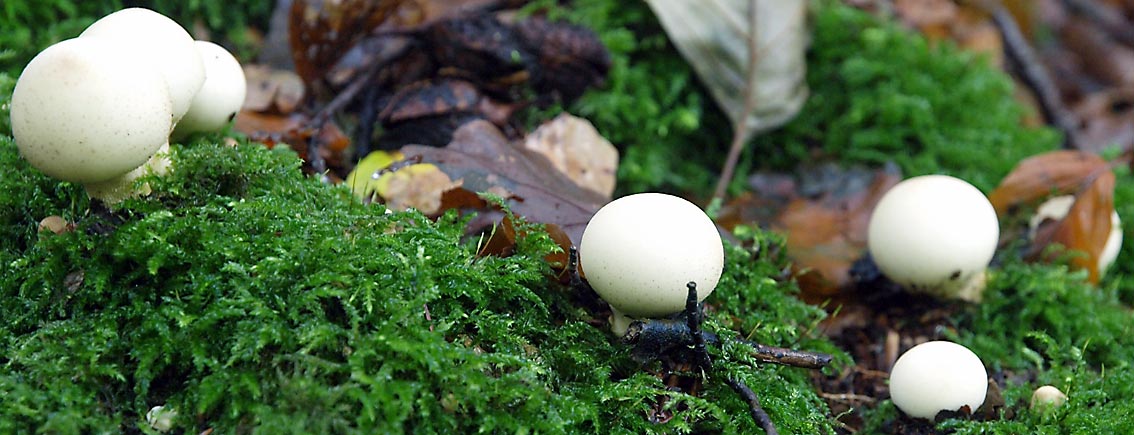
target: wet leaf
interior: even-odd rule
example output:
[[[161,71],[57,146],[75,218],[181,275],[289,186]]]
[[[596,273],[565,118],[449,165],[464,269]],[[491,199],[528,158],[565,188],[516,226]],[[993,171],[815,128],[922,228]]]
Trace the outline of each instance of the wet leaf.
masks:
[[[989,199],[999,216],[1004,216],[1014,210],[1017,206],[1033,202],[1054,194],[1072,193],[1078,191],[1084,181],[1109,169],[1107,162],[1097,155],[1081,151],[1059,150],[1031,157],[1020,162],[998,187],[989,194]]]
[[[414,145],[403,147],[401,151],[407,158],[434,164],[463,189],[472,192],[488,192],[503,198],[513,212],[532,222],[557,225],[574,244],[578,244],[584,228],[590,218],[607,199],[599,193],[580,187],[559,171],[543,156],[510,143],[495,126],[485,121],[473,121],[459,128],[454,134],[452,142],[443,149]]]

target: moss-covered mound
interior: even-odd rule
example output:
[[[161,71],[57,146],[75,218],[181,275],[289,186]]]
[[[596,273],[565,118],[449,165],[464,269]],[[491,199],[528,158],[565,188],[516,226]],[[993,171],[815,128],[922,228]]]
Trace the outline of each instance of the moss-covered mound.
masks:
[[[203,143],[175,150],[176,171],[167,179],[151,180],[157,196],[131,201],[114,213],[91,211],[81,188],[48,180],[26,166],[7,137],[0,140],[0,164],[7,169],[0,180],[0,241],[0,320],[0,433],[81,433],[149,430],[142,415],[152,406],[166,404],[179,411],[175,426],[191,434],[210,428],[222,433],[466,433],[471,432],[620,433],[745,432],[755,429],[744,402],[721,381],[726,373],[747,380],[785,433],[819,433],[830,430],[828,414],[801,369],[757,366],[737,351],[714,351],[720,363],[697,396],[668,391],[661,381],[630,359],[628,349],[571,303],[567,290],[549,280],[550,268],[541,258],[555,245],[535,231],[512,257],[476,257],[476,240],[463,241],[463,220],[450,215],[433,222],[416,213],[385,214],[381,207],[358,204],[347,191],[304,178],[294,154],[248,145],[229,147]],[[792,286],[771,280],[783,265],[782,259],[734,248],[729,251],[728,274],[710,301],[716,307],[707,328],[756,332],[756,338],[778,345],[820,345],[802,335],[823,314],[791,298]],[[76,230],[60,235],[36,231],[38,220],[54,213],[77,222]],[[665,424],[649,423],[654,407],[677,414]]]

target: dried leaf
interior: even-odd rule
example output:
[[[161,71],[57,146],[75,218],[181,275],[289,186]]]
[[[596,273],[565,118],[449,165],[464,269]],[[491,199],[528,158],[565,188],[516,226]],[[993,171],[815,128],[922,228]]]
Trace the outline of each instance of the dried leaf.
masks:
[[[561,172],[565,174],[578,185],[602,194],[606,199],[610,199],[615,187],[617,169],[619,158],[617,149],[597,131],[589,121],[564,113],[539,127],[525,138],[523,144],[525,148],[543,155]]]
[[[1115,176],[1110,170],[1097,175],[1085,190],[1078,194],[1066,217],[1055,227],[1051,242],[1060,244],[1070,250],[1082,252],[1086,255],[1074,255],[1070,260],[1073,266],[1089,271],[1089,278],[1092,283],[1098,283],[1101,273],[1098,267],[1100,258],[1111,233],[1112,215],[1114,211],[1114,194]]]
[[[755,0],[755,32],[748,23],[748,0],[647,0],[673,43],[709,90],[717,103],[733,122],[734,129],[742,128],[746,137],[781,125],[797,115],[807,97],[805,52],[809,35],[806,23],[807,0]],[[749,37],[761,53],[752,71],[748,71]],[[745,113],[745,89],[750,82],[754,85],[752,97],[755,104],[751,113]]]
[[[533,222],[557,225],[575,245],[579,243],[583,230],[590,218],[607,199],[600,194],[579,186],[557,170],[545,157],[512,144],[491,124],[485,121],[473,121],[459,128],[454,134],[452,142],[446,148],[436,148],[414,145],[403,147],[401,152],[409,158],[435,164],[463,189],[473,192],[491,192],[503,198],[515,213]]]
[[[244,69],[247,85],[247,94],[242,108],[249,111],[289,114],[295,111],[305,96],[305,87],[301,79],[294,73],[290,71],[273,69],[262,65],[246,65]]]
[[[1109,169],[1107,162],[1097,155],[1081,151],[1059,150],[1031,157],[1021,161],[988,197],[999,216],[1004,216],[1020,205],[1030,203],[1054,194],[1063,194],[1078,191],[1084,181]]]

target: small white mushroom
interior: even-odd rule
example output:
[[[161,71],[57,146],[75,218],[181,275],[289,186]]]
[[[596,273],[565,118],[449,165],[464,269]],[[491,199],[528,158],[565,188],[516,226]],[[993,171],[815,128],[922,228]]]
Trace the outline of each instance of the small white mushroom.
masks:
[[[205,81],[205,67],[192,38],[186,30],[173,20],[161,14],[145,8],[127,8],[107,15],[92,24],[79,37],[83,38],[95,36],[109,38],[138,58],[151,63],[160,71],[168,84],[175,124],[187,112],[194,97]]]
[[[152,407],[146,414],[145,417],[147,422],[151,427],[159,432],[167,432],[172,429],[174,420],[177,416],[176,410],[160,405]]]
[[[933,420],[940,411],[956,411],[967,405],[974,413],[983,403],[986,397],[988,381],[987,371],[978,356],[964,346],[946,341],[930,341],[913,347],[898,358],[891,371],[889,382],[891,401],[908,416]]]
[[[26,67],[17,81],[11,101],[11,119],[14,138],[21,155],[34,167],[57,179],[84,184],[104,183],[138,168],[166,143],[172,124],[172,106],[165,80],[152,65],[104,38],[91,37],[66,40],[49,47],[37,55]]]
[[[195,45],[200,54],[205,66],[205,82],[194,98],[190,107],[175,128],[173,138],[180,138],[195,132],[219,131],[235,118],[244,101],[246,93],[246,79],[241,65],[225,48],[208,41],[196,41]]]
[[[999,235],[999,223],[994,209],[983,193],[965,181],[946,175],[928,175],[910,178],[899,183],[885,194],[873,211],[868,228],[868,248],[877,266],[888,278],[912,291],[924,292],[947,298],[959,298],[973,301],[978,300],[983,289],[984,273],[995,252]]]
[[[1056,387],[1049,385],[1045,385],[1036,389],[1033,393],[1030,403],[1030,409],[1039,410],[1053,409],[1063,405],[1067,400],[1067,396]]]
[[[1034,239],[1039,226],[1046,220],[1052,220],[1057,221],[1063,219],[1069,212],[1075,201],[1075,197],[1071,195],[1063,195],[1050,198],[1039,206],[1029,222],[1029,237]],[[1101,276],[1117,258],[1121,247],[1123,237],[1120,218],[1117,212],[1113,212],[1111,218],[1111,231],[1098,260],[1097,270]]]
[[[684,308],[688,294],[687,283],[696,282],[698,300],[704,300],[715,288],[723,271],[724,257],[723,244],[715,225],[699,207],[679,197],[657,193],[641,193],[620,198],[605,205],[593,216],[585,230],[580,243],[580,261],[588,282],[602,298],[610,304],[615,315],[611,327],[616,334],[623,335],[631,317],[644,318],[666,316],[679,312]]]

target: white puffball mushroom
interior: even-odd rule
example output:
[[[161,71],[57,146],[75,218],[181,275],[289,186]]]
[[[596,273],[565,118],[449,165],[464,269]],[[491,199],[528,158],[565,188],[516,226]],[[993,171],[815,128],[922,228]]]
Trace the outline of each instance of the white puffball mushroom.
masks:
[[[186,30],[173,20],[161,14],[145,8],[128,8],[114,12],[99,19],[82,32],[80,38],[96,36],[110,38],[137,57],[155,65],[167,82],[172,100],[175,124],[187,112],[194,97],[205,81],[205,67],[193,39]]]
[[[943,175],[928,175],[910,178],[899,183],[884,194],[871,215],[868,230],[868,248],[877,266],[888,278],[912,291],[924,292],[947,298],[958,298],[973,301],[979,300],[984,281],[985,271],[995,252],[999,236],[999,224],[995,210],[983,193],[969,183],[954,177]]]
[[[171,430],[173,426],[173,421],[177,416],[176,410],[160,405],[152,407],[146,414],[145,417],[148,424],[154,429],[160,432],[167,432]]]
[[[1031,409],[1040,410],[1053,409],[1063,405],[1067,400],[1067,396],[1056,387],[1049,385],[1045,385],[1036,389],[1031,397],[1030,406]]]
[[[897,407],[909,416],[933,420],[940,411],[956,411],[966,405],[974,412],[982,405],[986,397],[988,381],[986,369],[978,356],[964,346],[946,341],[930,341],[913,347],[898,358],[891,371],[889,382],[891,399]]]
[[[720,235],[711,219],[697,206],[679,197],[657,193],[640,193],[620,198],[603,206],[590,220],[580,241],[580,261],[588,282],[616,313],[611,329],[622,335],[629,323],[625,316],[646,318],[671,315],[684,309],[688,293],[687,283],[696,282],[698,300],[704,300],[715,288],[723,271],[724,251]]]
[[[1073,195],[1061,195],[1050,198],[1039,206],[1029,222],[1029,237],[1034,239],[1039,226],[1046,220],[1060,220],[1067,216],[1076,199]],[[1097,269],[1101,276],[1117,258],[1120,250],[1123,238],[1120,218],[1116,211],[1111,214],[1111,231],[1098,260]]]
[[[13,134],[20,153],[32,166],[57,179],[84,184],[105,182],[127,173],[145,163],[167,140],[172,124],[172,106],[165,81],[152,65],[104,38],[91,37],[65,40],[43,50],[27,65],[17,81],[11,100],[11,118]]]
[[[205,70],[205,82],[194,98],[188,110],[175,127],[173,138],[179,138],[195,132],[220,131],[236,116],[244,102],[246,91],[246,79],[242,67],[233,55],[224,48],[212,42],[198,40],[194,43],[204,62]]]

